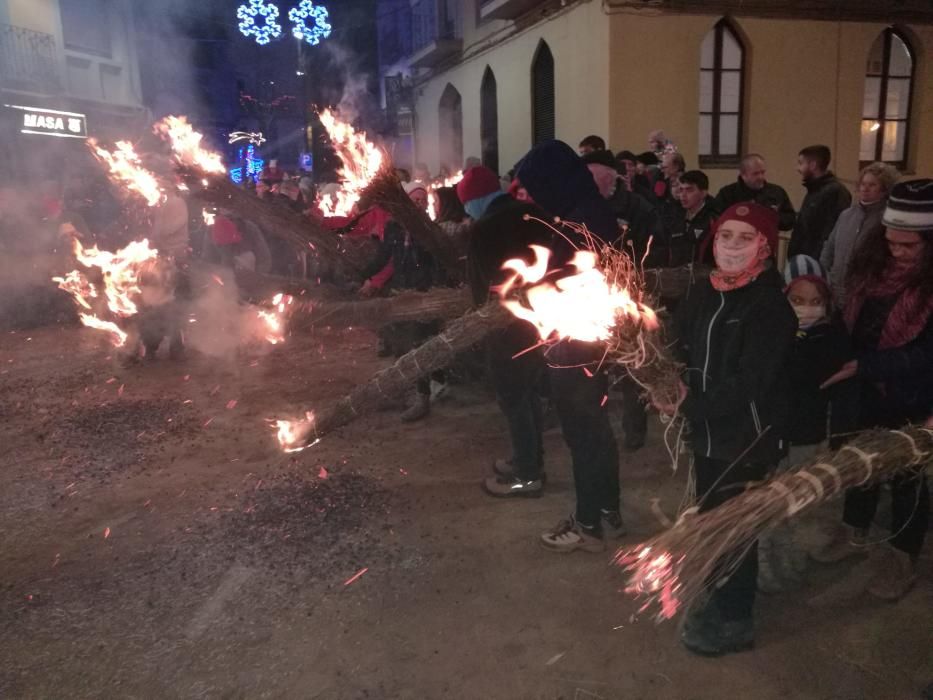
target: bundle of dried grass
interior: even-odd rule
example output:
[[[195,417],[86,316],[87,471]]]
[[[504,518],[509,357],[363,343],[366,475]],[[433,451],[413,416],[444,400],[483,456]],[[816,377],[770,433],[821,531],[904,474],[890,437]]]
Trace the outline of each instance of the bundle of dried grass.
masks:
[[[906,428],[902,430],[878,430],[862,433],[836,452],[819,455],[793,472],[783,474],[763,483],[750,485],[747,491],[712,510],[698,515],[696,507],[686,511],[671,529],[635,547],[620,550],[613,560],[629,573],[627,592],[645,601],[642,610],[657,606],[656,620],[670,619],[701,596],[710,584],[728,575],[759,536],[767,530],[842,493],[845,489],[887,479],[904,470],[918,469],[933,462],[933,430],[921,428]]]
[[[366,208],[376,205],[386,210],[397,223],[412,236],[415,241],[435,258],[449,278],[454,281],[463,281],[465,274],[464,253],[457,248],[457,242],[447,236],[424,212],[416,207],[404,190],[392,167],[383,167],[361,193],[360,208]]]
[[[434,371],[448,366],[458,354],[485,338],[492,331],[506,326],[515,320],[500,304],[490,303],[455,320],[440,334],[398,359],[394,364],[379,372],[330,407],[316,414],[310,420],[293,422],[279,421],[280,442],[286,450],[293,451],[309,444],[335,429],[379,408],[412,388],[416,380]]]
[[[189,189],[192,196],[206,203],[228,208],[241,217],[257,224],[265,234],[282,239],[298,251],[307,251],[323,260],[345,278],[361,280],[363,270],[368,262],[365,253],[354,247],[347,247],[343,238],[327,230],[311,219],[279,203],[264,200],[237,186],[222,176],[209,176],[187,167],[176,165],[176,169]]]
[[[389,297],[364,300],[312,302],[299,301],[290,312],[288,327],[290,331],[294,331],[323,326],[359,326],[380,327],[393,322],[449,320],[461,316],[471,308],[471,300],[465,288],[452,288],[438,287],[427,292],[407,291]]]

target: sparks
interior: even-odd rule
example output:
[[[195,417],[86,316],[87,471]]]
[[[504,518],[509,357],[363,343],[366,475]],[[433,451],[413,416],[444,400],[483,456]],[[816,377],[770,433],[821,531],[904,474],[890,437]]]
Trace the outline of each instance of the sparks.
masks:
[[[343,586],[348,586],[357,580],[368,571],[368,567],[365,567],[359,571],[351,577],[344,582]]]

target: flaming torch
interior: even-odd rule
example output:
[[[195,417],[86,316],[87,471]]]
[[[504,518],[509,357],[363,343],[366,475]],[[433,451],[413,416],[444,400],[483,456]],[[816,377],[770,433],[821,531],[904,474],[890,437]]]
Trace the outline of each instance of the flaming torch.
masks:
[[[319,114],[321,122],[328,134],[332,144],[343,164],[338,174],[344,181],[342,188],[332,195],[323,197],[319,203],[320,209],[325,216],[350,216],[355,206],[359,201],[361,192],[380,171],[384,163],[383,151],[367,140],[365,133],[358,132],[349,124],[342,121],[331,110],[324,110]]]
[[[107,310],[118,318],[129,318],[138,312],[136,299],[142,292],[139,282],[140,272],[157,259],[158,251],[149,247],[148,240],[136,241],[115,252],[99,250],[96,246],[86,249],[77,238],[73,243],[74,254],[78,262],[87,269],[96,270],[95,278],[101,281],[92,281],[82,270],[72,270],[62,277],[54,277],[60,288],[69,293],[81,309],[80,316],[82,323],[86,326],[110,333],[113,344],[120,348],[126,343],[128,336],[115,322],[102,319],[93,312],[96,305],[92,300],[105,299]]]
[[[189,124],[186,117],[168,116],[154,125],[154,131],[169,142],[175,157],[179,164],[202,171],[209,174],[226,174],[226,168],[219,154],[206,150],[201,146],[202,134],[194,130],[193,126]]]
[[[116,182],[124,186],[129,190],[142,196],[150,207],[155,206],[165,199],[165,194],[155,176],[142,166],[140,159],[131,143],[127,141],[117,141],[115,151],[109,151],[99,146],[94,139],[89,139],[87,143],[98,159],[107,164],[111,178]]]

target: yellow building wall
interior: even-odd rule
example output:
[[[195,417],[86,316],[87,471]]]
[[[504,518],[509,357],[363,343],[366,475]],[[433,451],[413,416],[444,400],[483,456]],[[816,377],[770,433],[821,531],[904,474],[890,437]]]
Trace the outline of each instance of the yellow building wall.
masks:
[[[866,61],[872,43],[886,24],[738,18],[733,21],[746,45],[746,116],[744,150],[763,153],[768,163],[769,180],[784,187],[798,207],[804,192],[795,169],[797,152],[804,146],[823,142],[833,150],[832,170],[852,187],[858,174],[860,123]],[[610,15],[612,41],[610,46],[609,91],[611,95],[609,139],[613,149],[645,150],[648,131],[662,127],[686,157],[688,168],[697,167],[698,135],[699,58],[701,41],[720,17],[691,15],[652,16],[622,13]],[[928,61],[933,60],[933,27],[905,27],[916,54],[910,160],[910,171],[921,177],[933,175],[933,75]],[[735,169],[706,169],[713,191],[735,179]]]
[[[471,58],[421,84],[416,90],[416,160],[427,164],[436,173],[439,167],[438,108],[440,97],[448,81],[458,90],[462,98],[464,157],[481,155],[480,126],[480,86],[485,66],[490,65],[497,81],[499,161],[501,172],[506,173],[531,147],[531,64],[540,39],[546,40],[554,58],[556,137],[575,146],[588,133],[605,134],[609,128],[609,65],[606,59],[609,49],[609,23],[598,2],[579,4],[549,21],[539,23],[513,38]],[[463,164],[450,164],[458,168]]]

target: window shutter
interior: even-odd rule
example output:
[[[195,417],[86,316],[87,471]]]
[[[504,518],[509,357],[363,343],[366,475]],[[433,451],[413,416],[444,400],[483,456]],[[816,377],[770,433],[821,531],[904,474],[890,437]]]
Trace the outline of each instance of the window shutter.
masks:
[[[541,40],[535,56],[532,71],[533,145],[555,138],[555,100],[554,67],[553,57],[547,44]]]

